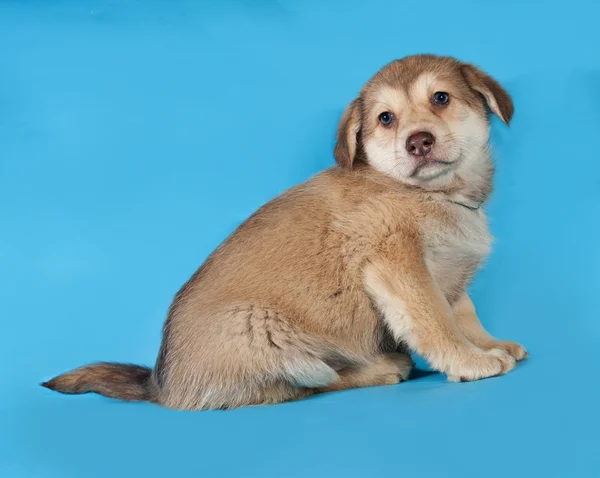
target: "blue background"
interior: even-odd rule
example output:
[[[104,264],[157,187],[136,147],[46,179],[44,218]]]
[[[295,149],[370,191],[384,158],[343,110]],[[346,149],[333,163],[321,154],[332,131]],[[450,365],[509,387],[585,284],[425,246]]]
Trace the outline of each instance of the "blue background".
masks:
[[[244,477],[461,477],[600,476],[598,353],[600,345],[600,153],[600,63],[599,6],[593,2],[345,1],[0,1],[0,477]],[[523,342],[532,358],[505,377],[464,384],[448,384],[444,376],[433,375],[403,384],[324,395],[296,403],[223,412],[179,413],[147,404],[126,404],[96,396],[67,397],[44,390],[37,383],[67,369],[100,359],[153,364],[158,350],[162,321],[173,294],[212,250],[243,220],[267,200],[331,164],[336,124],[344,107],[378,68],[394,58],[421,52],[448,54],[476,63],[499,79],[513,95],[517,110],[511,129],[494,120],[493,137],[498,169],[495,192],[489,211],[497,244],[487,267],[478,277],[472,291],[484,324],[497,336]]]

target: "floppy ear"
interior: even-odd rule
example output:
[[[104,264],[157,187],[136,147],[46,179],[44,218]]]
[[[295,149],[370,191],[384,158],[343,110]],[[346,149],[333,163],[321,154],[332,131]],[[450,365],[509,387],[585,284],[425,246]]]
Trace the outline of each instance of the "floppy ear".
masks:
[[[334,149],[334,155],[337,163],[342,167],[347,169],[351,169],[356,155],[358,136],[361,127],[360,114],[361,116],[359,99],[354,99],[349,105],[344,112],[339,124],[337,134],[337,142]]]
[[[484,97],[487,104],[491,111],[495,114],[507,125],[509,125],[514,112],[514,108],[512,100],[510,96],[498,82],[488,75],[474,66],[467,64],[462,64],[461,70],[471,88],[479,93]]]

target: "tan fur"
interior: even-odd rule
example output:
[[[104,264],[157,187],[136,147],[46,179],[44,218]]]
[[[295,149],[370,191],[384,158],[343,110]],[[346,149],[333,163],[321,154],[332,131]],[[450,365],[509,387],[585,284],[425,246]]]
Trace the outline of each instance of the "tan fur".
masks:
[[[463,293],[459,300],[454,305],[454,311],[456,323],[466,338],[472,343],[484,350],[497,349],[503,350],[509,354],[517,360],[521,360],[527,358],[528,354],[524,347],[515,342],[509,341],[501,341],[494,338],[483,328],[477,316],[474,304],[466,293]]]
[[[263,207],[238,228],[214,253],[178,293],[169,311],[158,361],[145,388],[151,400],[168,407],[180,409],[217,409],[295,400],[320,392],[394,383],[407,379],[413,363],[405,347],[426,357],[434,368],[448,374],[449,380],[474,380],[507,372],[527,353],[516,343],[495,341],[481,326],[465,290],[489,251],[491,242],[482,205],[490,194],[493,169],[489,153],[487,107],[509,124],[512,114],[512,101],[499,84],[474,67],[449,58],[421,55],[393,62],[375,75],[346,110],[340,123],[335,154],[338,165],[293,188]],[[408,135],[425,128],[433,132],[437,139],[431,158],[436,161],[421,168],[403,147]],[[442,108],[433,104],[430,96],[438,90],[450,93],[450,103]],[[383,111],[392,111],[397,121],[384,128],[377,120]],[[59,390],[77,393],[65,383]],[[106,395],[106,387],[93,390]]]

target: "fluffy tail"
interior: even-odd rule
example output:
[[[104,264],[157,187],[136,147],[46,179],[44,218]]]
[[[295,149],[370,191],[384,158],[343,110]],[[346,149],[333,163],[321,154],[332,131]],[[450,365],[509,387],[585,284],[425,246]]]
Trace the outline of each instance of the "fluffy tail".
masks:
[[[72,394],[97,393],[107,397],[130,401],[152,401],[150,382],[151,368],[134,365],[111,363],[98,363],[79,368],[61,375],[41,384],[43,387],[66,394]]]

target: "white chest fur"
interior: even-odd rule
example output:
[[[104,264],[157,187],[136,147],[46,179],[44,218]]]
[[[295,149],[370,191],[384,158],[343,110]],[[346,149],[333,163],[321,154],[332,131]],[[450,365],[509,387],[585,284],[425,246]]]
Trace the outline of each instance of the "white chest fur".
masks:
[[[433,221],[427,225],[425,232],[426,252],[426,262],[432,276],[448,299],[452,301],[456,299],[468,285],[474,274],[489,254],[492,242],[487,223],[487,219],[482,209],[476,210],[471,210],[461,205],[448,203],[448,212],[451,219],[450,224]]]

